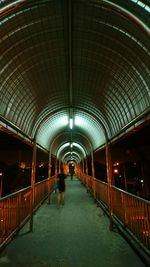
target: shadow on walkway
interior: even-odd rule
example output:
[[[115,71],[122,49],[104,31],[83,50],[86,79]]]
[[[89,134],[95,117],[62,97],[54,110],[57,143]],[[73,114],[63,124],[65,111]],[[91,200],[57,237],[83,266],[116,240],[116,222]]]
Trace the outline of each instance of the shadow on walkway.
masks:
[[[0,267],[11,267],[59,267],[130,267],[144,267],[145,265],[128,244],[117,232],[109,232],[109,220],[104,214],[101,208],[95,205],[92,198],[86,192],[86,190],[76,178],[71,181],[69,176],[66,182],[65,205],[60,207],[57,204],[57,195],[52,193],[51,203],[49,206],[46,200],[37,211],[34,217],[33,233],[28,233],[29,224],[27,223],[12,242],[6,248],[2,253],[0,259]]]

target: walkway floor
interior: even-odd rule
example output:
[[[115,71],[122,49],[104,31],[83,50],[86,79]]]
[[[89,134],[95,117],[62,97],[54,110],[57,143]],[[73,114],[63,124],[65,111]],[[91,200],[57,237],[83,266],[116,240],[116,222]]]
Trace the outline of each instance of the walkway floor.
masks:
[[[93,267],[143,267],[145,266],[125,240],[116,232],[109,232],[109,220],[104,214],[100,207],[97,207],[92,198],[86,192],[86,190],[76,178],[72,181],[68,177],[65,199],[65,205],[58,208],[57,203],[57,198],[56,194],[52,193],[52,202],[49,206],[46,201],[36,213],[34,217],[34,232],[28,232],[29,227],[28,222],[23,228],[12,242],[5,248],[0,257],[0,267],[50,267]]]

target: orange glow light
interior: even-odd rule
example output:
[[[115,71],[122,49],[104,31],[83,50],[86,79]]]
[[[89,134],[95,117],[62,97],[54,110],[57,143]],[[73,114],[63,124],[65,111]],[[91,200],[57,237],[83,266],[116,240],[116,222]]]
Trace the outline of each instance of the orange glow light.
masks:
[[[114,162],[113,166],[119,166],[119,162]]]

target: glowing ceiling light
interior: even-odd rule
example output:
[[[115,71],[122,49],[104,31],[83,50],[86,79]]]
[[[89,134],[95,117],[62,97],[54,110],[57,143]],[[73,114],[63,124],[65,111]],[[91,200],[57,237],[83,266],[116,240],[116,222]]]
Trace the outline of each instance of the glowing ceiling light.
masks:
[[[75,116],[75,125],[80,126],[84,126],[82,125],[86,123],[85,122],[84,118],[83,118],[79,116]]]
[[[66,125],[68,124],[68,117],[66,116],[62,116],[60,119],[60,123],[65,126]]]
[[[70,118],[69,125],[70,129],[73,129],[73,120],[74,119]]]

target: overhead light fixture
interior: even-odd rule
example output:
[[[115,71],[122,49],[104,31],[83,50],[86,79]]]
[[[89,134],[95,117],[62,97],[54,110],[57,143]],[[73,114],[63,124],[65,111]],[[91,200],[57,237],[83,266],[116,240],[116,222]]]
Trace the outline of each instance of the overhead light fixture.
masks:
[[[73,120],[74,119],[70,118],[69,125],[70,129],[73,129]]]
[[[73,146],[72,142],[70,145],[71,149]]]

